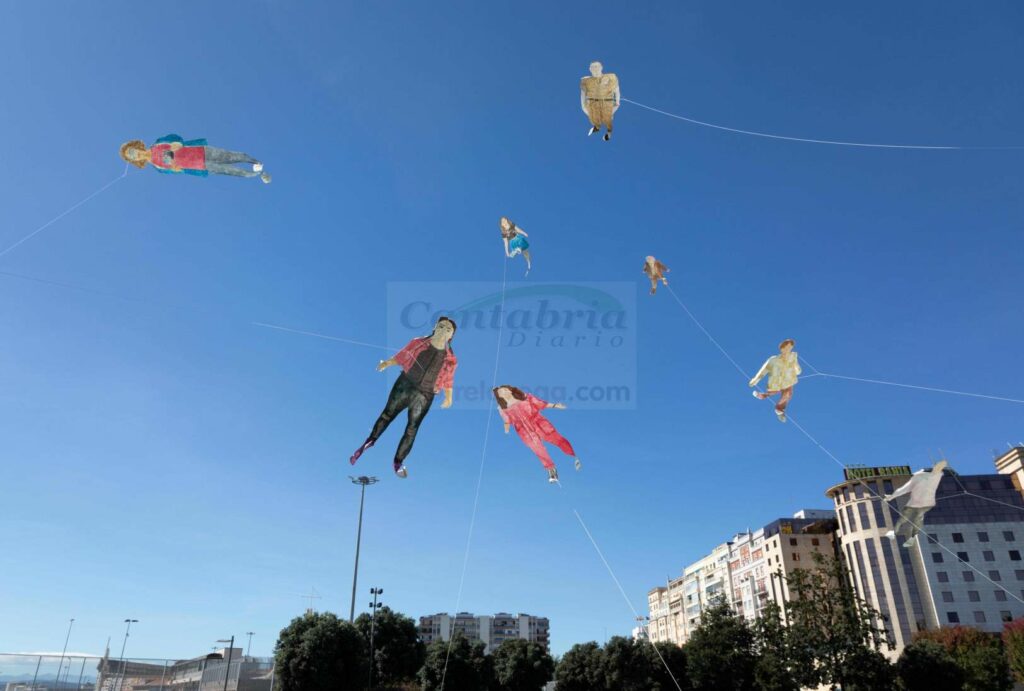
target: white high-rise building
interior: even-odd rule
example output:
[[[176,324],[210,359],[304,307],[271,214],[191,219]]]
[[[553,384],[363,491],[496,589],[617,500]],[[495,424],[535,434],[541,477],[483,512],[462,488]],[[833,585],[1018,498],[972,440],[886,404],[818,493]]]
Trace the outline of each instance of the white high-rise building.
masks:
[[[419,617],[419,637],[426,645],[437,640],[448,641],[455,632],[460,632],[470,640],[483,642],[486,646],[485,652],[490,654],[506,640],[519,639],[540,644],[549,650],[549,620],[545,617],[541,617],[520,613],[515,615],[507,613],[479,616],[466,612],[460,612],[453,617],[446,613],[441,613]]]

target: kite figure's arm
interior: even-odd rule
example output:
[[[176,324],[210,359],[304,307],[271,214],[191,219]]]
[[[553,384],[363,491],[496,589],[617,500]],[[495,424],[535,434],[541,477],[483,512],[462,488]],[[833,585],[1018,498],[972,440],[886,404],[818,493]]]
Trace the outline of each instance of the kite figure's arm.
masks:
[[[450,408],[452,404],[453,388],[449,387],[443,390],[445,394],[445,399],[442,404],[442,408]]]
[[[581,101],[581,107],[584,113],[589,114],[587,107],[587,100],[586,93],[585,89],[583,85],[583,81],[581,79],[581,87],[580,91]]]
[[[516,229],[517,233],[523,235],[524,237],[528,237],[528,235],[521,227],[517,226],[516,225]]]
[[[505,250],[506,257],[510,257],[509,250],[509,242],[508,238],[503,238],[503,239]]]
[[[885,497],[885,501],[892,501],[901,496],[911,493],[915,485],[919,481],[920,475],[916,474],[893,493]]]
[[[749,385],[751,387],[755,387],[766,374],[768,369],[771,358],[769,358],[762,366],[756,375],[750,380]]]
[[[614,92],[615,102],[613,111],[618,109],[621,104],[621,94],[618,82],[616,79],[615,91]]]
[[[564,410],[567,406],[563,403],[549,403],[548,402],[547,407],[555,409]]]
[[[378,372],[379,371],[383,371],[388,367],[398,364],[394,357],[389,359],[380,361],[376,368]]]

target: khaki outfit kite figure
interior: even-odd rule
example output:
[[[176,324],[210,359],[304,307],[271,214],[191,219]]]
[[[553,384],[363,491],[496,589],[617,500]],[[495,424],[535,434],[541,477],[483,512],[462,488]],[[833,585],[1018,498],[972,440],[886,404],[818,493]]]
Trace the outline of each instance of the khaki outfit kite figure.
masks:
[[[898,537],[906,538],[902,545],[905,548],[911,547],[917,543],[917,535],[921,531],[925,516],[936,504],[936,493],[944,472],[948,465],[948,461],[942,460],[935,464],[930,471],[922,470],[917,472],[903,485],[893,493],[884,497],[885,502],[893,502],[900,497],[910,495],[899,512],[900,517],[894,528],[886,533],[887,538],[894,540]]]
[[[603,139],[609,141],[612,133],[614,112],[620,107],[621,96],[617,77],[614,73],[602,74],[603,65],[596,61],[590,64],[591,77],[582,77],[580,84],[581,94],[581,107],[590,120],[592,126],[587,136],[599,131],[603,125],[606,129]]]
[[[756,387],[764,376],[768,374],[768,383],[766,392],[752,391],[754,397],[762,400],[780,393],[780,397],[775,407],[775,412],[780,422],[786,422],[785,410],[793,394],[793,388],[798,381],[798,376],[802,373],[797,354],[793,349],[796,342],[792,339],[785,339],[779,346],[780,354],[769,358],[754,377],[749,381],[749,387]]]
[[[656,294],[657,284],[659,280],[665,285],[669,285],[664,275],[671,270],[653,256],[647,256],[644,263],[643,272],[650,279],[651,285],[650,295]]]

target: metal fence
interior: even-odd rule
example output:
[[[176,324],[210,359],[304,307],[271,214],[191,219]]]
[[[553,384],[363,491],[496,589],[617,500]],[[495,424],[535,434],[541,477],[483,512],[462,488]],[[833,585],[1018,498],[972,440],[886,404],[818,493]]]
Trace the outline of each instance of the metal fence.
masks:
[[[67,655],[0,654],[0,691],[224,691],[271,691],[274,677],[273,659],[244,656],[232,659],[229,668],[226,660],[217,654],[188,660],[120,658]]]

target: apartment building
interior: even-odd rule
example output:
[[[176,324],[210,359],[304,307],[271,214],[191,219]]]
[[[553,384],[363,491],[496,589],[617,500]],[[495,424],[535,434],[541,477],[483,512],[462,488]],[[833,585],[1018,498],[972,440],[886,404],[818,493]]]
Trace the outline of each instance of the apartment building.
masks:
[[[419,634],[422,641],[427,644],[437,640],[449,641],[454,632],[460,632],[468,639],[485,643],[485,652],[491,653],[507,639],[520,639],[537,643],[549,649],[549,620],[545,617],[541,617],[520,613],[515,615],[507,613],[479,616],[466,612],[460,612],[453,617],[446,613],[441,613],[419,617]]]

